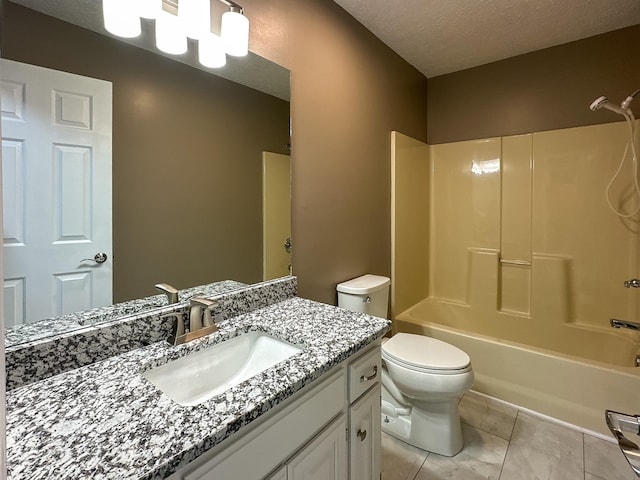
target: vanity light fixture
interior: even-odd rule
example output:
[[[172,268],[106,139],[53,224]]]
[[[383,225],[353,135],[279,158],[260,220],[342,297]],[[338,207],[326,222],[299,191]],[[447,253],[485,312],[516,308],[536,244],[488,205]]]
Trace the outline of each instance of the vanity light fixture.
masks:
[[[115,35],[126,38],[133,38],[141,35],[141,22],[138,12],[130,8],[127,0],[103,0],[102,4],[103,8],[103,17],[106,30]]]
[[[210,33],[199,40],[199,60],[202,65],[209,68],[220,68],[226,64],[226,56],[222,38],[214,33]]]
[[[156,45],[158,49],[166,53],[174,55],[180,55],[186,53],[188,48],[187,37],[184,31],[182,23],[179,17],[163,10],[158,16],[155,21]]]
[[[233,56],[245,56],[248,52],[249,28],[249,19],[243,15],[243,8],[232,2],[222,1],[229,4],[230,10],[222,15],[221,28],[221,35],[226,53]]]
[[[248,54],[249,20],[243,14],[243,7],[230,0],[216,0],[229,7],[229,11],[223,13],[221,21],[221,32],[219,36],[211,32],[211,0],[129,0],[102,0],[105,29],[114,35],[126,38],[134,38],[141,34],[141,18],[155,20],[156,47],[160,50],[171,55],[180,55],[186,53],[188,49],[187,37],[198,40],[198,52],[200,63],[207,68],[218,68],[226,64],[226,54],[240,57]]]

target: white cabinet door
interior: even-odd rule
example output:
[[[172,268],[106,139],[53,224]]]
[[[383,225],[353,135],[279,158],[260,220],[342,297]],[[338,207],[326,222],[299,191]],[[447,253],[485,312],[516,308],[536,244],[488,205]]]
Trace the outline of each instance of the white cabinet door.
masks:
[[[287,464],[287,480],[346,480],[348,476],[346,430],[346,422],[343,414],[310,443]]]
[[[380,453],[381,431],[381,389],[379,383],[350,407],[350,424],[349,433],[350,455],[350,480],[378,480],[380,476]]]
[[[2,59],[1,99],[2,113],[2,177],[4,240],[4,296],[5,327],[112,303],[111,144],[112,114],[112,86],[109,82]],[[108,255],[108,260],[101,264],[89,260],[102,251]]]

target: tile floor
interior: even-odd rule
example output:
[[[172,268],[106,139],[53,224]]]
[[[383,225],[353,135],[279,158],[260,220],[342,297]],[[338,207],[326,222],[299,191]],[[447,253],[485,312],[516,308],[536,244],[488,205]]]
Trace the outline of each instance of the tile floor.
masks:
[[[637,480],[617,446],[604,440],[549,421],[493,399],[470,391],[461,400],[459,406],[465,445],[462,451],[452,459],[420,450],[384,433],[382,437],[382,480],[474,480],[478,479],[515,480],[543,479],[548,480]]]

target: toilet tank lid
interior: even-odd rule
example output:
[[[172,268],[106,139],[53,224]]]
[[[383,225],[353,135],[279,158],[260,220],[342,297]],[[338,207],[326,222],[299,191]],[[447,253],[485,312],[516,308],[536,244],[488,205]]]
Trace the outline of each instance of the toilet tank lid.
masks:
[[[369,274],[367,274],[348,281],[343,282],[337,285],[337,292],[356,294],[369,294],[380,290],[389,286],[391,280],[387,277]]]

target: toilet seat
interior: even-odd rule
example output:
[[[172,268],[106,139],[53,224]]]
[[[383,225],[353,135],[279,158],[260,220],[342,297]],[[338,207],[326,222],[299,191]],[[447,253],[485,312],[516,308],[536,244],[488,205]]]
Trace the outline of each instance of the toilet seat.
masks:
[[[434,338],[414,334],[398,333],[382,344],[382,358],[386,360],[400,365],[405,368],[419,372],[441,374],[459,374],[471,369],[470,358],[465,352],[454,346]]]

